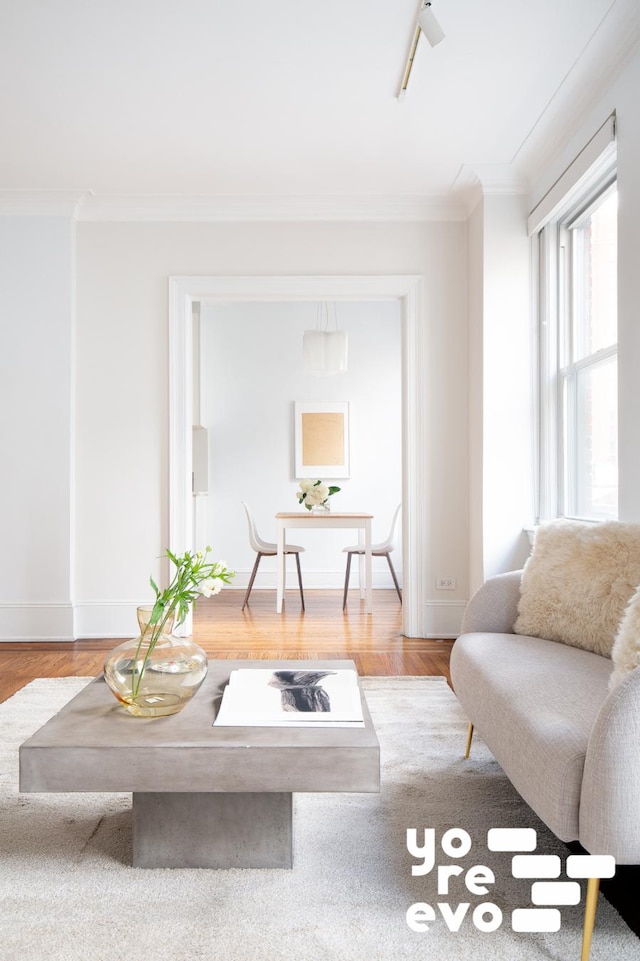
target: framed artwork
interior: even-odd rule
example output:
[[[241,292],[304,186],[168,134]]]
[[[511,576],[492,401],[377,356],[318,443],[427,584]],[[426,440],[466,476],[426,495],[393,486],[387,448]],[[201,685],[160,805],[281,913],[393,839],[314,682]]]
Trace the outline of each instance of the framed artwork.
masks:
[[[317,403],[295,402],[295,479],[316,477],[322,479],[346,478],[350,476],[349,453],[349,402],[337,402]]]

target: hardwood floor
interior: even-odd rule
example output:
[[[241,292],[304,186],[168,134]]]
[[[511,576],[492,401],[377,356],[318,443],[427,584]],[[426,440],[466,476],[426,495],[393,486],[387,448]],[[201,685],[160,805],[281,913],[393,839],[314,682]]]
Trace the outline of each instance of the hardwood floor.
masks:
[[[402,635],[402,614],[396,591],[375,591],[374,615],[366,615],[357,590],[350,590],[347,611],[342,612],[342,591],[305,591],[306,612],[302,612],[297,590],[287,591],[283,613],[275,614],[275,592],[254,590],[246,609],[241,611],[243,591],[225,590],[216,597],[198,602],[194,618],[193,636],[211,658],[286,659],[353,658],[361,675],[441,675],[449,679],[449,656],[453,641],[407,638]],[[101,672],[105,654],[123,639],[80,640],[70,643],[0,643],[0,701],[5,700],[35,677],[90,676]],[[132,609],[132,637],[135,633],[135,613]]]

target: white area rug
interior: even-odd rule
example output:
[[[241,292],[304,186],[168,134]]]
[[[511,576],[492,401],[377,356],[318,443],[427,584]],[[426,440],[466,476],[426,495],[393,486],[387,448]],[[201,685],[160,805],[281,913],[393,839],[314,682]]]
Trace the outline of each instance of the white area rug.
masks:
[[[511,910],[530,906],[530,882],[512,879],[510,856],[486,851],[486,833],[490,827],[534,827],[538,832],[538,853],[559,853],[564,867],[567,852],[521,801],[485,747],[475,738],[472,759],[462,761],[466,721],[445,681],[437,678],[368,678],[363,681],[381,745],[382,787],[381,795],[297,795],[295,819],[295,865],[293,870],[147,870],[131,868],[130,795],[17,794],[18,746],[87,683],[85,678],[37,679],[0,707],[0,958],[7,961],[136,961],[143,958],[202,959],[209,961],[460,961],[550,961],[579,961],[583,907],[562,908],[562,928],[555,934],[515,934],[511,929]],[[435,873],[413,878],[405,841],[407,828],[435,828],[438,836],[453,826],[468,831],[475,845],[462,865],[486,864],[497,878],[484,897],[465,893],[464,882],[455,878],[449,896],[438,896]],[[640,944],[612,907],[600,898],[591,961],[640,961]],[[449,930],[438,910],[429,932],[415,933],[406,925],[406,910],[416,902],[471,903],[458,932]],[[492,902],[503,912],[503,924],[494,932],[481,932],[473,925],[472,910],[482,901]],[[440,852],[436,863],[457,863]]]

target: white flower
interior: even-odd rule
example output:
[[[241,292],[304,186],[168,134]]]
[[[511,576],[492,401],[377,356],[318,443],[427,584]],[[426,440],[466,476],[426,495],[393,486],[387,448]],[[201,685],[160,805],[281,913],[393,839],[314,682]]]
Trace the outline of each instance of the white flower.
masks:
[[[202,596],[209,597],[219,593],[222,589],[224,582],[220,577],[213,577],[201,582],[197,589]]]
[[[328,500],[332,493],[339,491],[339,487],[329,485],[319,479],[304,479],[299,482],[299,488],[296,493],[296,497],[299,503],[309,510],[313,507],[327,504]]]

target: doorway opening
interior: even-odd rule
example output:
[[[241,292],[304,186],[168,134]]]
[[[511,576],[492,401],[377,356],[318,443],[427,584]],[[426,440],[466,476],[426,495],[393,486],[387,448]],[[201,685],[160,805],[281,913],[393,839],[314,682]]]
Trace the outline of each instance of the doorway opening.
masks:
[[[425,491],[427,487],[426,460],[424,439],[425,355],[426,348],[424,326],[420,322],[422,290],[421,276],[376,275],[372,276],[258,277],[173,277],[169,284],[169,412],[170,434],[169,465],[169,541],[172,552],[179,553],[191,548],[193,523],[192,470],[193,374],[192,318],[194,302],[217,303],[275,301],[336,301],[399,300],[401,309],[402,353],[402,466],[404,603],[403,608],[403,635],[410,637],[425,636],[424,564],[426,541]]]

